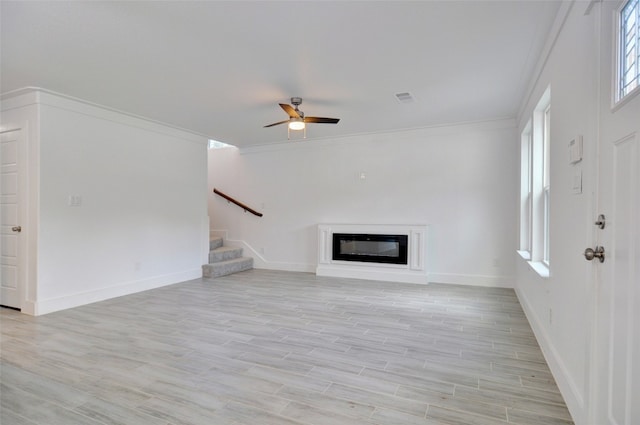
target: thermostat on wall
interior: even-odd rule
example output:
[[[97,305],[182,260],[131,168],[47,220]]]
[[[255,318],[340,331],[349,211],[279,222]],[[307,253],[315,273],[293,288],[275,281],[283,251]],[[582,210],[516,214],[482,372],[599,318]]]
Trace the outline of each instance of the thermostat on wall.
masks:
[[[583,146],[582,140],[582,136],[578,134],[574,139],[570,141],[568,146],[569,150],[569,163],[574,164],[582,160],[582,150]]]

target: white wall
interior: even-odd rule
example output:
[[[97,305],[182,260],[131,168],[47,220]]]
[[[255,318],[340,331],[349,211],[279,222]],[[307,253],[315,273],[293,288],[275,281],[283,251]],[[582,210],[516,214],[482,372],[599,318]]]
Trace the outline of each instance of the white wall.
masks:
[[[513,247],[516,243],[516,211],[517,165],[513,160],[517,155],[515,123],[510,120],[404,131],[384,134],[355,136],[332,140],[305,140],[243,150],[230,148],[209,151],[209,190],[216,188],[264,213],[262,219],[251,215],[212,193],[209,197],[210,229],[226,230],[228,239],[241,241],[248,254],[255,256],[257,267],[314,272],[317,262],[317,224],[322,223],[390,224],[430,224],[427,259],[430,281],[487,285],[511,286],[514,273]]]
[[[594,207],[596,185],[597,147],[599,132],[599,116],[600,88],[610,86],[610,81],[602,79],[598,70],[601,60],[610,67],[612,45],[604,46],[605,56],[599,57],[600,29],[611,31],[611,15],[600,16],[597,3],[590,14],[585,14],[587,1],[563,4],[555,30],[550,36],[547,52],[541,59],[541,65],[519,120],[519,130],[523,129],[539,98],[548,86],[551,90],[551,143],[550,260],[550,277],[542,278],[517,254],[517,293],[576,424],[589,424],[589,398],[593,382],[589,372],[593,360],[590,345],[595,327],[595,315],[592,307],[595,294],[592,277],[593,265],[585,260],[582,254],[587,247],[593,247],[596,214]],[[572,166],[568,161],[568,143],[577,135],[583,135],[584,157],[582,162]],[[573,194],[571,188],[575,170],[583,170],[583,194]]]
[[[46,92],[38,92],[35,100],[39,109],[39,135],[30,139],[39,152],[38,181],[32,186],[38,197],[36,245],[32,254],[37,258],[37,276],[31,276],[29,284],[36,287],[33,313],[40,314],[199,277],[206,257],[208,232],[206,196],[206,138]],[[69,195],[82,196],[81,206],[69,206]]]

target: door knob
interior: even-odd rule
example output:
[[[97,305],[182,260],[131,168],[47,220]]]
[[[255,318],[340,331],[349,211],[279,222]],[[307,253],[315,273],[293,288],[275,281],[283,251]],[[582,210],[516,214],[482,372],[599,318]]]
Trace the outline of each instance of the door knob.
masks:
[[[22,230],[21,226],[15,226],[10,229],[14,232],[21,232]]]
[[[600,246],[595,246],[595,250],[591,248],[587,248],[584,253],[585,259],[591,262],[594,258],[598,258],[601,264],[605,261],[605,251],[604,247]]]

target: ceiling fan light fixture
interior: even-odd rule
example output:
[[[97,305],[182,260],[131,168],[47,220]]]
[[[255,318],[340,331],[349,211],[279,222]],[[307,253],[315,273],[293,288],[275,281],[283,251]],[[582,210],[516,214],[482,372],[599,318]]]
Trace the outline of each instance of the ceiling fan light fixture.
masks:
[[[288,119],[263,126],[266,128],[287,123],[287,135],[290,140],[291,131],[303,131],[303,138],[306,138],[306,123],[313,123],[336,124],[341,120],[337,118],[317,117],[307,117],[303,112],[298,109],[298,107],[302,102],[302,98],[296,97],[291,97],[291,105],[280,103],[279,105],[289,117]]]
[[[305,123],[302,118],[291,118],[289,122],[288,126],[290,130],[304,130],[305,128]]]

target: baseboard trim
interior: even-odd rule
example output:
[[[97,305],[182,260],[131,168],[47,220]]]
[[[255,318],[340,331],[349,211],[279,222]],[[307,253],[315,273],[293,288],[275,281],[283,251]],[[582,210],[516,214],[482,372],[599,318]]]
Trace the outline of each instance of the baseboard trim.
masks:
[[[254,261],[254,269],[259,269],[285,271],[297,272],[314,273],[315,271],[315,265],[311,264],[295,263],[273,262],[262,262],[258,264]]]
[[[213,229],[210,232],[210,237],[222,237],[225,245],[238,248],[243,248],[243,255],[254,258],[254,263],[253,268],[258,269],[303,272],[314,273],[316,265],[303,263],[279,262],[268,261],[256,250],[249,244],[243,240],[229,239],[227,230]]]
[[[158,276],[131,282],[127,282],[95,290],[62,296],[33,302],[26,313],[37,316],[105,300],[113,298],[132,294],[169,285],[202,277],[202,270],[199,268],[190,270]]]
[[[36,314],[36,309],[37,307],[35,302],[31,301],[25,301],[22,305],[20,312],[28,315],[35,316]]]
[[[223,237],[225,245],[244,248],[244,256],[254,257],[254,268],[259,269],[305,272],[315,273],[319,276],[329,276],[373,280],[425,284],[429,282],[488,287],[513,288],[515,277],[509,276],[470,275],[443,273],[427,273],[409,274],[398,271],[382,272],[373,272],[364,268],[334,268],[328,265],[280,262],[269,261],[244,240],[229,239],[229,231],[221,229],[210,229],[210,237]]]
[[[549,367],[575,423],[584,423],[577,418],[586,418],[585,400],[581,394],[577,385],[568,372],[564,362],[553,344],[551,339],[545,330],[539,317],[535,313],[528,299],[519,288],[515,288],[516,295],[530,324],[547,363]]]
[[[508,276],[469,275],[463,274],[437,273],[429,273],[429,281],[435,283],[441,283],[463,285],[489,287],[514,288],[513,282],[515,278]]]

